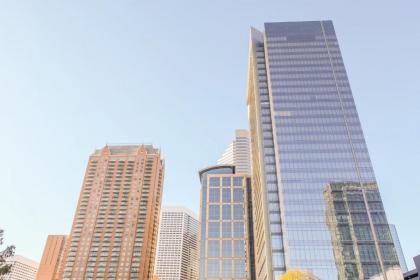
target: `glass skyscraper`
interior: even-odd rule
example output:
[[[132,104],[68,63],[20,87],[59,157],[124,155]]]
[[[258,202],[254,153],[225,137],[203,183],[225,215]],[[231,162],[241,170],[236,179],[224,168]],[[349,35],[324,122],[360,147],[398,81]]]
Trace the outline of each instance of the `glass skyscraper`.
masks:
[[[265,23],[265,33],[251,28],[249,51],[248,107],[251,135],[255,255],[257,279],[276,279],[290,269],[309,270],[321,279],[369,279],[375,275],[390,280],[384,272],[391,267],[398,267],[398,262],[379,194],[371,201],[367,200],[357,201],[358,206],[363,204],[367,220],[361,223],[354,220],[350,212],[333,211],[324,194],[331,185],[345,185],[349,183],[362,189],[377,183],[375,178],[341,54],[332,21]],[[352,250],[357,250],[356,246],[346,247],[347,251],[339,250],[349,242],[357,243],[359,239],[346,240],[346,233],[354,234],[356,230],[364,239],[362,244],[375,246],[376,255],[370,255],[369,250],[356,253],[370,264],[366,267],[352,255]],[[341,260],[350,258],[357,266],[358,276],[343,268]],[[342,227],[337,235],[332,233],[329,215],[334,214],[338,220],[343,218],[344,224],[336,223],[337,228]],[[377,210],[381,212],[380,220],[375,221],[372,214]],[[352,201],[346,201],[346,207],[353,207]]]

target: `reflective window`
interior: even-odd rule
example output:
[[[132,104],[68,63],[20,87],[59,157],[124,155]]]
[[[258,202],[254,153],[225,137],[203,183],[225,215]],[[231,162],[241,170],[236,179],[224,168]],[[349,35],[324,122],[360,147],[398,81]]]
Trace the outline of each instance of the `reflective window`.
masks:
[[[222,277],[229,278],[233,277],[232,276],[232,260],[230,259],[224,259],[222,262]]]
[[[209,222],[208,225],[208,237],[211,238],[218,238],[220,235],[220,227],[218,222]]]
[[[233,201],[236,202],[243,202],[243,189],[241,188],[234,188],[233,191]]]
[[[245,252],[244,241],[242,240],[234,240],[234,256],[237,257],[243,257],[245,256]]]
[[[220,218],[220,209],[219,205],[210,205],[209,208],[209,220],[219,220]]]
[[[223,220],[231,220],[231,205],[223,205],[222,208],[223,213],[222,214]]]
[[[223,222],[222,225],[222,237],[224,238],[228,238],[232,237],[232,230],[231,223],[229,222]]]
[[[245,268],[245,260],[243,259],[239,259],[241,260],[235,260],[234,263],[234,277],[239,278],[244,278],[245,276],[246,271]]]
[[[220,190],[217,188],[210,188],[209,191],[209,201],[212,202],[219,202],[220,200]]]
[[[243,220],[243,206],[241,205],[234,205],[234,219],[237,220]]]
[[[208,248],[207,246],[208,252],[208,257],[219,257],[220,253],[220,249],[219,240],[208,240]]]
[[[244,226],[243,222],[235,222],[234,225],[234,237],[239,238],[243,238],[244,236]]]
[[[207,273],[208,277],[219,277],[220,268],[220,264],[219,260],[211,259],[210,258],[207,262]]]
[[[230,203],[231,201],[231,189],[229,188],[223,188],[222,191],[222,202],[226,203]]]
[[[243,177],[239,177],[235,176],[234,178],[233,176],[233,186],[242,186],[243,184]]]
[[[212,186],[220,186],[220,178],[218,177],[210,177],[209,180],[209,185]]]
[[[230,186],[231,184],[231,177],[223,177],[222,180],[222,186]]]
[[[230,240],[223,240],[222,243],[222,257],[232,257],[232,241]]]

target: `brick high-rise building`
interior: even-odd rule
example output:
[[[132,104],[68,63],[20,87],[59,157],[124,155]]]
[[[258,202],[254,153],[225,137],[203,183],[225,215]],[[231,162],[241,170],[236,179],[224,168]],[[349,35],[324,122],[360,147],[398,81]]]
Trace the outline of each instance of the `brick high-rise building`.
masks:
[[[121,146],[107,146],[97,150],[90,156],[70,236],[68,252],[64,268],[63,279],[152,279],[157,238],[164,172],[164,163],[161,158],[159,150],[150,145],[123,145]]]
[[[63,261],[64,255],[65,257],[66,241],[68,240],[68,236],[64,235],[49,235],[46,242],[44,249],[42,258],[38,270],[36,278],[38,280],[59,280],[60,273],[62,268]]]

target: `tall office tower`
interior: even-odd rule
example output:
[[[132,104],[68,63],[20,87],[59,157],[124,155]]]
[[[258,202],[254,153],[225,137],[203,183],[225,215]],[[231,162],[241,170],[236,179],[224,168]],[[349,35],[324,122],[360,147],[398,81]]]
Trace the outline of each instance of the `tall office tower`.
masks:
[[[198,280],[198,237],[199,223],[195,214],[189,209],[182,207],[167,207],[162,210],[160,219],[158,243],[157,249],[155,269],[155,275],[161,280]]]
[[[250,145],[250,136],[248,130],[240,129],[235,130],[235,139],[228,147],[222,156],[217,162],[218,164],[222,164],[235,165],[237,174],[238,173],[251,174]]]
[[[393,224],[389,224],[390,229],[392,237],[395,247],[400,265],[402,272],[404,273],[408,271],[408,269],[405,258],[400,241],[399,239],[397,230],[395,225]]]
[[[49,235],[46,242],[44,249],[42,258],[38,270],[36,278],[38,280],[60,280],[60,272],[62,273],[61,269],[63,268],[63,259],[65,255],[67,240],[68,240],[66,235]]]
[[[62,279],[152,279],[162,191],[163,186],[164,164],[159,151],[150,145],[126,145],[122,146],[107,146],[96,151],[90,156],[71,232],[68,251]]]
[[[257,279],[276,279],[287,270],[308,270],[323,280],[336,279],[340,276],[334,254],[334,246],[326,218],[326,202],[323,195],[325,188],[332,183],[355,182],[361,187],[376,181],[338,44],[332,21],[304,22],[265,23],[265,33],[251,28],[249,52],[248,91],[248,107],[251,137],[254,226]],[[387,267],[372,255],[362,257],[371,258],[372,268],[361,272],[360,279],[368,279],[370,274],[383,272]],[[381,259],[395,259],[395,248],[380,248]],[[364,234],[379,239],[376,228],[360,227]],[[387,222],[384,213],[381,225]],[[378,197],[377,207],[383,207]]]
[[[200,213],[201,217],[200,234],[200,261],[199,280],[216,279],[254,279],[253,254],[252,250],[253,246],[250,228],[252,228],[252,216],[250,216],[248,201],[248,191],[250,184],[247,174],[236,173],[234,165],[218,165],[201,170],[199,173],[201,184],[201,200]]]
[[[11,270],[8,274],[0,276],[0,280],[35,280],[36,275],[39,263],[24,257],[22,256],[16,255],[7,259],[6,260],[6,264],[10,264],[12,265]]]

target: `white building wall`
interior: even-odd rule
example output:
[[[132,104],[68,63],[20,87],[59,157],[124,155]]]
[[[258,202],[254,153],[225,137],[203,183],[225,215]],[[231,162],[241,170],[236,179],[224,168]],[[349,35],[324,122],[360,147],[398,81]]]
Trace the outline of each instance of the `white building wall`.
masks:
[[[251,174],[251,170],[250,147],[250,135],[248,130],[240,129],[235,130],[235,137],[234,141],[230,144],[222,156],[217,162],[219,164],[230,164],[235,165],[236,169],[236,173]]]
[[[198,280],[198,231],[199,223],[195,214],[189,209],[181,207],[166,207],[161,212],[155,268],[155,274],[162,280]]]
[[[35,280],[39,264],[36,262],[27,258],[26,258],[22,256],[16,255],[6,260],[7,265],[8,264],[12,264],[12,266],[11,270],[7,275],[1,276],[0,277],[1,280]]]

